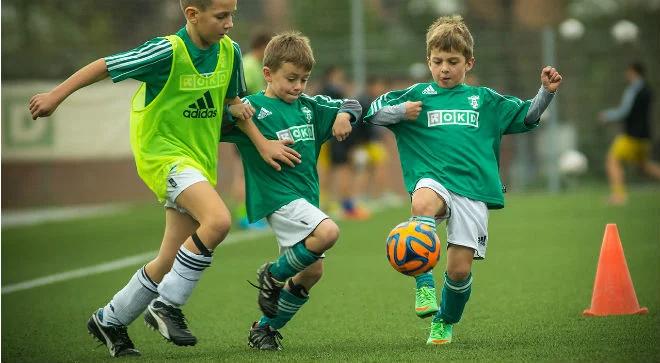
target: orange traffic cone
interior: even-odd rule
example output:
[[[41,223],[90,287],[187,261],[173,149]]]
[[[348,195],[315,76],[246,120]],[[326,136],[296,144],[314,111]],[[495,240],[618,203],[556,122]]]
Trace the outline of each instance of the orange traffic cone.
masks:
[[[600,253],[597,269],[590,309],[584,310],[583,315],[588,316],[596,316],[642,314],[648,313],[648,309],[645,306],[640,308],[629,272],[617,228],[616,224],[607,224]]]

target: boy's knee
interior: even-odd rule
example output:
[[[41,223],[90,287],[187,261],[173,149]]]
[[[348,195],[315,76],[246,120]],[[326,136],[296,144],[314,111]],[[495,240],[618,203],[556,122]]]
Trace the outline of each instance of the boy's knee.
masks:
[[[328,219],[319,225],[313,235],[325,246],[325,250],[331,248],[339,238],[339,228],[335,222]]]
[[[447,272],[448,277],[453,281],[463,281],[467,279],[470,275],[470,271],[471,272],[469,267],[465,268],[466,267],[457,267],[459,268],[448,269]]]
[[[217,213],[200,223],[200,227],[204,227],[208,229],[212,233],[214,237],[214,242],[220,243],[224,239],[228,233],[231,227],[231,218],[223,213]]]
[[[440,215],[444,214],[445,204],[443,200],[435,194],[435,192],[431,191],[437,198],[421,196],[417,198],[413,198],[411,207],[413,215],[420,216],[434,216],[440,214]]]

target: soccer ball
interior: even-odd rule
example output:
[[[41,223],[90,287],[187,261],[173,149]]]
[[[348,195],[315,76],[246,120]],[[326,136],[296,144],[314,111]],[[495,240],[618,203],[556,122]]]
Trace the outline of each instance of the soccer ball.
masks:
[[[576,150],[566,150],[560,155],[558,163],[560,172],[565,175],[577,175],[582,174],[587,171],[588,165],[588,161],[585,155],[580,152]]]
[[[392,229],[387,238],[386,243],[386,247],[387,257],[389,262],[395,270],[409,276],[416,276],[432,269],[436,264],[441,254],[441,243],[439,238],[433,229],[429,226],[418,222],[409,221],[401,223]]]

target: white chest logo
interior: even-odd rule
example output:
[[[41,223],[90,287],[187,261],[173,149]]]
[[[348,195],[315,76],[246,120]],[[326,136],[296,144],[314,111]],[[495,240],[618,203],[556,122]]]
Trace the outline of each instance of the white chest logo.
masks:
[[[257,117],[257,119],[261,120],[268,116],[272,114],[270,111],[262,107]]]
[[[312,113],[310,109],[305,106],[304,105],[301,109],[305,116],[306,120],[307,123],[311,123],[312,119]]]
[[[475,95],[467,97],[470,102],[471,106],[473,109],[477,109],[479,106],[479,97],[478,95]]]

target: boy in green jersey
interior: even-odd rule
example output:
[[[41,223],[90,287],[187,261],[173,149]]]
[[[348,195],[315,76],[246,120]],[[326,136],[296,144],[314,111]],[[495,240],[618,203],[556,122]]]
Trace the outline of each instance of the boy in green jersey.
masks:
[[[435,82],[416,84],[404,90],[389,92],[373,101],[364,121],[388,127],[395,135],[406,187],[411,196],[411,219],[436,228],[436,221],[447,220],[447,271],[445,272],[441,306],[438,311],[434,281],[431,272],[416,277],[416,314],[421,317],[434,315],[427,344],[450,344],[452,337],[452,325],[459,321],[471,292],[472,277],[471,270],[473,259],[484,259],[488,239],[487,226],[489,209],[498,209],[504,206],[502,186],[498,169],[501,135],[530,131],[538,125],[540,115],[547,107],[563,78],[553,67],[547,66],[541,70],[541,86],[535,98],[526,102],[511,96],[503,96],[489,88],[468,86],[464,82],[465,75],[474,65],[473,38],[460,16],[438,18],[429,28],[426,37],[428,66]]]
[[[236,9],[236,0],[179,0],[186,19],[186,26],[175,35],[156,38],[131,51],[100,59],[86,66],[49,92],[32,97],[29,106],[33,119],[51,115],[60,103],[76,90],[111,76],[114,82],[132,77],[143,82],[134,96],[131,111],[131,144],[139,175],[165,206],[166,228],[158,255],[134,274],[125,287],[115,294],[109,304],[93,313],[86,325],[90,333],[107,346],[112,356],[139,355],[127,333],[127,326],[145,310],[145,322],[176,345],[194,345],[198,341],[189,330],[181,308],[187,301],[202,273],[211,264],[213,251],[229,232],[230,214],[214,188],[217,177],[217,149],[224,104],[232,115],[240,119],[237,124],[257,146],[260,154],[273,168],[281,169],[278,160],[292,166],[299,161],[297,152],[285,146],[283,142],[265,140],[250,119],[254,109],[236,97],[244,87],[240,69],[240,48],[225,35],[233,26],[233,16]]]
[[[319,207],[319,186],[317,170],[317,159],[322,144],[333,136],[340,141],[345,140],[352,129],[351,122],[357,120],[361,113],[361,105],[355,100],[337,100],[324,96],[311,97],[303,93],[315,61],[307,38],[296,32],[288,32],[274,36],[265,49],[263,73],[267,83],[267,90],[246,97],[244,102],[255,108],[255,124],[267,139],[293,141],[292,148],[301,155],[301,163],[294,168],[286,167],[279,173],[264,167],[263,163],[255,163],[259,158],[257,149],[244,134],[234,129],[225,135],[223,141],[235,143],[241,153],[245,173],[247,210],[250,221],[255,221],[265,217],[273,230],[280,248],[280,255],[275,261],[266,263],[258,270],[258,303],[264,315],[252,325],[248,339],[248,345],[256,349],[281,350],[279,330],[285,325],[308,300],[309,291],[321,278],[323,271],[323,254],[338,240],[339,228]]]

